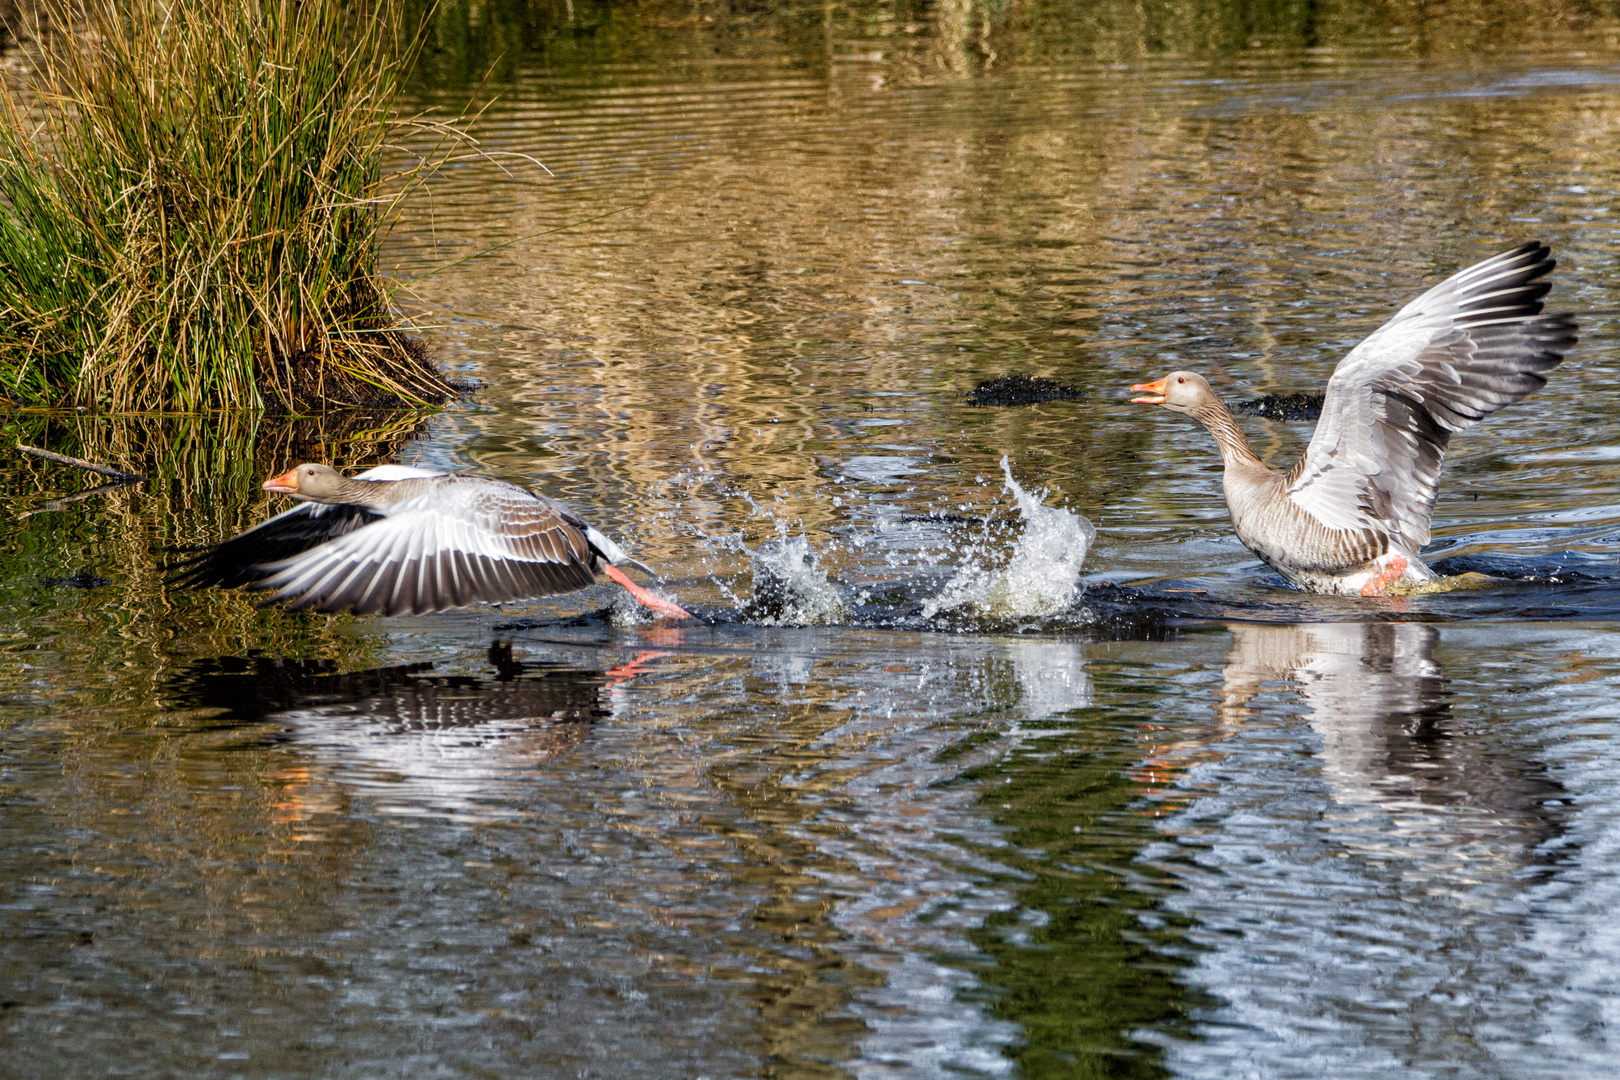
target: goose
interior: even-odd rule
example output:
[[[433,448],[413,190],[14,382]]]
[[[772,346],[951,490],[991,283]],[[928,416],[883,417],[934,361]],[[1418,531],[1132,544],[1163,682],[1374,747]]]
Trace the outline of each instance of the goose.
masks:
[[[1260,461],[1229,410],[1200,375],[1182,370],[1131,388],[1148,394],[1131,400],[1190,415],[1213,436],[1223,460],[1223,489],[1238,538],[1256,555],[1297,587],[1325,594],[1382,596],[1394,585],[1417,586],[1438,577],[1418,556],[1428,539],[1441,465],[1450,436],[1538,389],[1577,339],[1572,314],[1542,314],[1542,298],[1551,286],[1541,279],[1556,266],[1546,245],[1531,241],[1460,271],[1410,302],[1339,361],[1330,379],[1319,421],[1302,459],[1284,476]]]
[[[266,604],[283,601],[292,609],[386,615],[423,614],[484,602],[500,604],[571,592],[594,584],[598,570],[625,589],[639,602],[664,617],[691,618],[690,613],[642,588],[617,568],[626,565],[652,572],[562,504],[506,482],[395,465],[379,466],[347,478],[325,464],[304,463],[266,481],[262,489],[299,499],[299,505],[172,567],[174,584],[195,587],[245,588],[272,593]]]

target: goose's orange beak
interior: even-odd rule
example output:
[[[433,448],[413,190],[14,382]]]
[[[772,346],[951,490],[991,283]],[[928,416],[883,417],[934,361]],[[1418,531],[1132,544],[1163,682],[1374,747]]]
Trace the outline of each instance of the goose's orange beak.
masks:
[[[1149,391],[1153,396],[1136,397],[1132,399],[1132,403],[1157,404],[1164,404],[1167,376],[1151,383],[1135,384],[1130,388],[1134,391]]]
[[[290,494],[296,494],[298,490],[297,471],[295,467],[285,473],[265,481],[262,486],[263,490],[277,493]]]

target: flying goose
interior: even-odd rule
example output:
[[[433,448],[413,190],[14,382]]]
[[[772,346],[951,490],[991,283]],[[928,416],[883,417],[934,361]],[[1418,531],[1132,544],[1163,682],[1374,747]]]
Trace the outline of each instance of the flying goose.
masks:
[[[1237,535],[1260,559],[1298,586],[1325,594],[1379,596],[1395,583],[1417,584],[1437,577],[1418,557],[1428,538],[1442,459],[1451,435],[1537,389],[1577,339],[1571,314],[1542,314],[1542,298],[1551,286],[1540,279],[1556,266],[1546,246],[1532,241],[1461,271],[1413,300],[1341,360],[1331,377],[1319,421],[1306,452],[1286,476],[1261,463],[1230,412],[1200,375],[1183,370],[1131,388],[1151,395],[1131,399],[1191,415],[1213,435],[1224,464],[1223,487]]]
[[[428,613],[483,602],[497,604],[571,592],[594,584],[598,570],[627,590],[637,601],[665,617],[690,618],[689,613],[636,584],[617,567],[627,564],[651,572],[562,504],[505,482],[394,465],[379,466],[347,478],[325,464],[304,463],[263,483],[264,490],[294,496],[299,505],[174,566],[176,584],[271,591],[270,602],[286,601],[290,608],[391,615]]]

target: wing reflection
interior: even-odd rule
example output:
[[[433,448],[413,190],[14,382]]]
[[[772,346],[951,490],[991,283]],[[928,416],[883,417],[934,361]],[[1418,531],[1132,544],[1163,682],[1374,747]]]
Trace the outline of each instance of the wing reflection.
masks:
[[[1379,622],[1293,625],[1234,625],[1224,672],[1223,713],[1230,719],[1246,718],[1256,697],[1270,691],[1269,683],[1286,682],[1308,708],[1310,724],[1320,738],[1321,775],[1343,813],[1335,817],[1340,839],[1358,848],[1394,846],[1388,853],[1413,857],[1415,848],[1470,851],[1468,858],[1502,858],[1520,864],[1562,831],[1562,815],[1553,804],[1568,796],[1540,762],[1516,758],[1453,721],[1448,682],[1434,652],[1440,635],[1431,624]],[[1383,822],[1360,821],[1374,831],[1354,837],[1358,819],[1386,816]]]
[[[257,657],[222,657],[195,662],[174,680],[183,707],[223,709],[222,719],[253,723],[294,711],[323,711],[333,716],[363,717],[401,732],[474,726],[490,721],[579,721],[612,714],[600,704],[611,673],[513,659],[509,646],[497,645],[490,650],[496,677],[432,676],[433,663],[419,663],[340,673],[330,660],[287,660]]]
[[[298,758],[265,778],[284,785],[277,815],[283,822],[338,808],[347,791],[364,788],[386,796],[388,810],[505,816],[520,812],[506,789],[539,764],[584,742],[595,719],[613,715],[614,687],[639,673],[639,665],[663,652],[647,652],[612,670],[586,670],[553,663],[515,661],[509,646],[498,642],[489,652],[495,676],[436,676],[425,662],[340,673],[330,661],[227,657],[195,662],[174,680],[173,689],[181,707],[219,711],[208,726],[231,729],[277,723],[272,741],[298,750]]]

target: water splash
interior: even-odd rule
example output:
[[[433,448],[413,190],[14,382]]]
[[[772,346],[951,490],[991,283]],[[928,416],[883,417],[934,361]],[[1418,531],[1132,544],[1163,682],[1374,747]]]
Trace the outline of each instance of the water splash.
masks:
[[[925,603],[922,614],[927,619],[946,612],[964,611],[998,620],[1050,616],[1068,608],[1081,593],[1080,576],[1084,559],[1095,536],[1095,529],[1085,517],[1042,504],[1048,491],[1026,492],[1012,476],[1008,456],[1001,458],[1005,489],[1015,497],[1023,526],[1010,559],[1000,568],[991,565],[987,542],[979,545],[938,595]]]
[[[817,554],[804,536],[788,536],[786,522],[778,522],[779,537],[748,552],[752,560],[753,578],[750,597],[742,612],[745,619],[769,625],[832,625],[846,622],[850,613],[841,593],[819,566]]]
[[[1081,591],[1080,574],[1096,531],[1087,519],[1064,509],[1042,505],[1048,491],[1026,492],[1012,477],[1009,458],[1002,457],[1003,489],[1012,496],[1018,516],[984,520],[951,516],[879,519],[872,529],[850,528],[842,539],[814,539],[778,506],[762,505],[747,491],[716,486],[722,495],[743,502],[754,520],[768,522],[774,537],[752,542],[743,532],[707,533],[689,521],[681,525],[697,538],[710,581],[741,621],[772,626],[838,625],[929,626],[941,615],[959,629],[964,623],[1040,619],[1072,611]],[[842,553],[878,575],[862,583],[833,581],[823,564],[846,565]],[[748,558],[746,591],[734,565],[738,554]],[[689,491],[714,483],[710,477],[686,477]],[[965,538],[956,527],[965,522],[981,526],[977,535]],[[872,563],[874,544],[883,566]]]
[[[770,508],[760,505],[748,491],[724,488],[721,493],[740,500],[749,508],[751,516],[769,521],[776,536],[751,546],[740,531],[710,535],[694,530],[704,548],[723,555],[743,554],[748,560],[751,577],[747,597],[739,596],[730,575],[705,558],[710,570],[710,580],[745,622],[779,626],[834,625],[848,622],[850,614],[843,592],[820,566],[821,555],[805,535],[791,535],[794,521]]]

